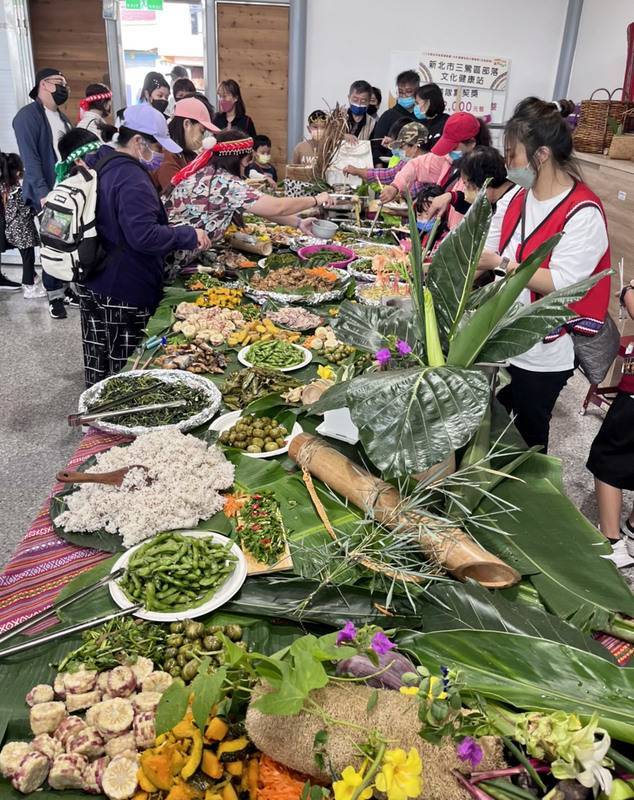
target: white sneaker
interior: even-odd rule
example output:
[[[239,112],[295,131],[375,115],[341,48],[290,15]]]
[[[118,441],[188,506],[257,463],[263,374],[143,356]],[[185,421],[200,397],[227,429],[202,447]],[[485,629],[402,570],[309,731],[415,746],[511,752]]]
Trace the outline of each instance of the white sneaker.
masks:
[[[32,285],[22,285],[23,293],[25,299],[37,299],[46,297],[47,295],[46,289],[44,288],[40,282],[36,282]]]
[[[612,545],[612,554],[601,556],[604,558],[613,562],[617,568],[621,568],[629,566],[634,563],[634,555],[631,555],[628,551],[625,540],[619,539],[616,543]]]

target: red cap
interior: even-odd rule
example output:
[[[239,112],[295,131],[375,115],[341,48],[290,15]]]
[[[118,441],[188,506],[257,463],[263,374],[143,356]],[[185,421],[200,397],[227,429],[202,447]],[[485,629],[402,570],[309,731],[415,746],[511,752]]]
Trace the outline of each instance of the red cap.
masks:
[[[439,156],[444,156],[456,149],[459,143],[475,138],[480,130],[480,123],[478,119],[470,113],[464,112],[457,112],[450,116],[445,124],[443,132],[440,138],[433,147],[431,152]]]

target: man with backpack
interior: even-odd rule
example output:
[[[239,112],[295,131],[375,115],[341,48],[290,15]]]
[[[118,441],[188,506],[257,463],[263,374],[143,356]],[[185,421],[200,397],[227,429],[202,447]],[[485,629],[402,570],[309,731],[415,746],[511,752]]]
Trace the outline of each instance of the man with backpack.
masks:
[[[58,140],[73,127],[67,117],[59,110],[67,101],[70,93],[65,77],[58,69],[46,68],[38,71],[34,87],[29,94],[33,101],[19,110],[13,121],[13,127],[21,158],[24,164],[23,196],[26,203],[36,214],[40,213],[44,199],[55,184],[55,164],[59,159]],[[47,291],[50,315],[54,319],[66,318],[65,304],[78,306],[78,300],[68,284],[49,275],[43,269],[43,284]]]

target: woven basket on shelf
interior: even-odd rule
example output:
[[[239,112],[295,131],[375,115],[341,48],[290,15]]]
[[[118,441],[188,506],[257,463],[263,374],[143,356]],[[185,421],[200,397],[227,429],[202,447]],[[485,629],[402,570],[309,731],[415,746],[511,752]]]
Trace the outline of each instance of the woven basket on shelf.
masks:
[[[616,127],[621,124],[623,116],[628,109],[634,107],[634,104],[622,100],[618,101],[613,99],[615,92],[622,91],[621,87],[610,92],[603,87],[594,91],[589,99],[582,101],[579,122],[573,136],[575,149],[581,152],[601,154],[610,146]],[[607,93],[607,99],[598,100],[593,98],[598,91]]]
[[[627,132],[626,128],[629,121],[630,126],[634,127],[634,107],[624,113],[619,129],[612,139],[608,153],[609,158],[613,159],[634,160],[634,130]]]

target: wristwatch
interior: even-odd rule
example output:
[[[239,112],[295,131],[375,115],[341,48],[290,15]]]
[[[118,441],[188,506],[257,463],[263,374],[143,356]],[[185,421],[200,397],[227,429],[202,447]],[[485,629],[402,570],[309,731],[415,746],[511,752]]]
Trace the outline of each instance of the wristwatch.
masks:
[[[495,275],[502,277],[506,276],[506,271],[510,261],[509,257],[502,256],[500,263],[493,271]]]
[[[629,284],[625,285],[620,294],[620,304],[623,305],[624,303],[625,294],[629,291],[634,289],[634,280],[630,280]]]

